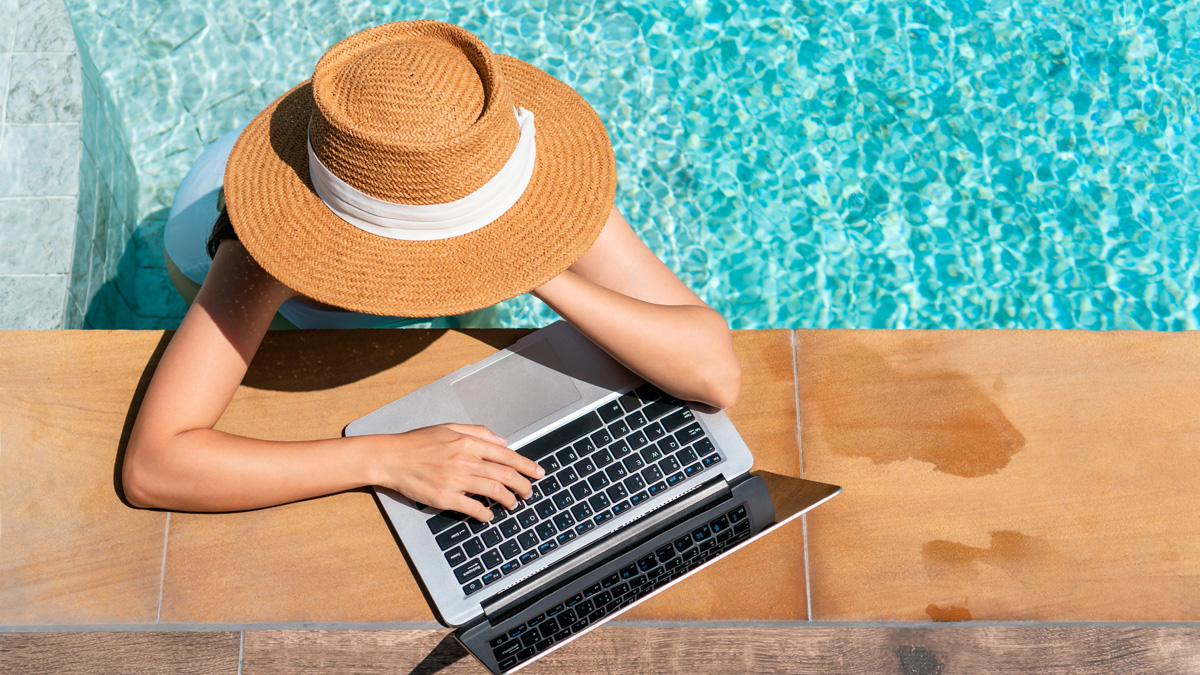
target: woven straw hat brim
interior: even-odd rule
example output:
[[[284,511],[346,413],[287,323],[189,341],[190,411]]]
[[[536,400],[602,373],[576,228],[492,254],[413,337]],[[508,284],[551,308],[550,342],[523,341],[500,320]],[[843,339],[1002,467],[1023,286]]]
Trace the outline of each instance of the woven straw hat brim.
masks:
[[[616,174],[612,145],[597,114],[573,89],[534,66],[512,57],[496,55],[514,103],[535,113],[537,160],[531,182],[517,203],[492,224],[465,235],[434,241],[394,240],[370,234],[338,218],[317,196],[308,173],[307,130],[313,103],[311,80],[296,86],[257,115],[239,137],[227,165],[224,184],[226,204],[239,239],[264,270],[289,287],[313,299],[350,310],[374,314],[419,317],[458,314],[488,306],[532,290],[558,275],[585,253],[598,236],[614,203]]]

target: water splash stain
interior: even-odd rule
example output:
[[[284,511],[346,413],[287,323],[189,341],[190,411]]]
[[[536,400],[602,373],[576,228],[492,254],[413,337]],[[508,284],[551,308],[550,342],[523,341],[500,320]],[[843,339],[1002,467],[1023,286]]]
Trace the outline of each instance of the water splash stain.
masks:
[[[814,384],[801,393],[801,412],[807,428],[819,428],[837,454],[867,458],[876,464],[915,460],[932,464],[936,471],[963,477],[991,476],[1006,466],[1027,442],[1022,433],[1010,422],[986,390],[964,374],[893,364],[861,346],[846,343],[826,346],[817,353],[800,350],[799,355]]]
[[[962,607],[955,605],[950,605],[944,608],[938,605],[930,603],[926,608],[926,612],[930,619],[936,622],[952,622],[969,621],[972,617],[970,612],[966,607]]]
[[[1041,569],[1044,565],[1061,562],[1063,557],[1042,538],[1030,536],[1016,531],[1002,530],[990,532],[990,546],[986,548],[971,546],[946,540],[933,540],[923,544],[922,551],[927,571],[931,577],[960,576],[972,579],[978,576],[980,563],[998,567],[1014,574],[1019,574],[1027,570]]]

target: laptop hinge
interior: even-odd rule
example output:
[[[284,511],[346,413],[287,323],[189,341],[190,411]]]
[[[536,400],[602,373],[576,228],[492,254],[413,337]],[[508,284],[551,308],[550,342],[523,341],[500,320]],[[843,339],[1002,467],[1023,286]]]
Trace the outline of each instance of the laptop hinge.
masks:
[[[486,618],[496,624],[540,599],[549,591],[572,581],[598,566],[638,546],[671,527],[697,510],[729,498],[732,493],[728,483],[723,476],[717,475],[686,494],[622,528],[608,534],[592,544],[521,582],[512,588],[483,602],[482,607]]]

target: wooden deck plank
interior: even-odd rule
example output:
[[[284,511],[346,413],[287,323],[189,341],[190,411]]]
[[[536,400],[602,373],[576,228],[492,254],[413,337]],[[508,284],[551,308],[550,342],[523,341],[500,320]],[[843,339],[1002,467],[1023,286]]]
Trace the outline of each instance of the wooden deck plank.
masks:
[[[525,669],[529,674],[571,672],[728,674],[758,672],[935,675],[953,673],[1070,674],[1195,673],[1200,666],[1200,629],[1193,627],[994,627],[948,626],[929,628],[847,627],[698,628],[686,627],[658,628],[613,625],[602,627]],[[444,631],[247,631],[245,640],[242,675],[283,675],[306,673],[409,673],[478,674],[487,672]]]
[[[121,673],[125,675],[222,675],[235,675],[239,672],[240,632],[87,632],[65,633],[36,632],[0,634],[0,673],[5,675]]]
[[[814,620],[900,620],[1193,621],[1200,617],[1200,371],[1200,333],[1095,333],[1068,331],[796,331],[804,477],[844,485],[844,493],[807,517],[813,615]]]
[[[94,334],[72,331],[0,331],[0,610],[0,624],[60,624],[154,622],[157,613],[167,513],[127,508],[118,493],[114,469],[131,402],[148,375],[144,371],[159,346],[161,334],[120,332]]]
[[[260,511],[223,515],[173,514],[167,552],[162,612],[163,622],[431,621],[433,616],[371,496],[364,490]],[[516,340],[523,332],[364,331],[356,333],[280,333],[265,343],[218,428],[263,438],[296,439],[337,436],[347,422]],[[632,611],[631,618],[803,620],[807,615],[801,530],[794,526],[763,540],[754,551],[744,552]],[[746,371],[741,403],[729,412],[755,454],[761,468],[794,475],[800,470],[795,432],[795,397],[789,331],[738,332],[735,340]]]

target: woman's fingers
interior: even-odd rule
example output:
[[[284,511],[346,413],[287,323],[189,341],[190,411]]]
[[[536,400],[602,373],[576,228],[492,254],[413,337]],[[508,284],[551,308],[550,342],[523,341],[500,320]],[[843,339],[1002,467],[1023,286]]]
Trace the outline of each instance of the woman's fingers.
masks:
[[[453,493],[444,504],[437,504],[441,508],[450,509],[469,516],[481,521],[490,521],[493,515],[491,510],[483,506],[480,502],[461,493]]]
[[[509,510],[514,509],[517,505],[517,496],[502,483],[494,479],[482,476],[476,476],[463,481],[465,492],[491,498]]]
[[[509,467],[536,480],[544,477],[544,471],[540,465],[512,450],[503,447],[483,448],[482,457],[492,462]]]
[[[493,444],[501,445],[505,445],[505,440],[492,432],[487,427],[480,425],[469,425],[465,424],[449,423],[441,426],[457,432],[475,437]]]
[[[531,493],[532,487],[530,481],[513,468],[492,462],[483,461],[478,468],[478,475],[496,481],[523,498],[528,497]]]

